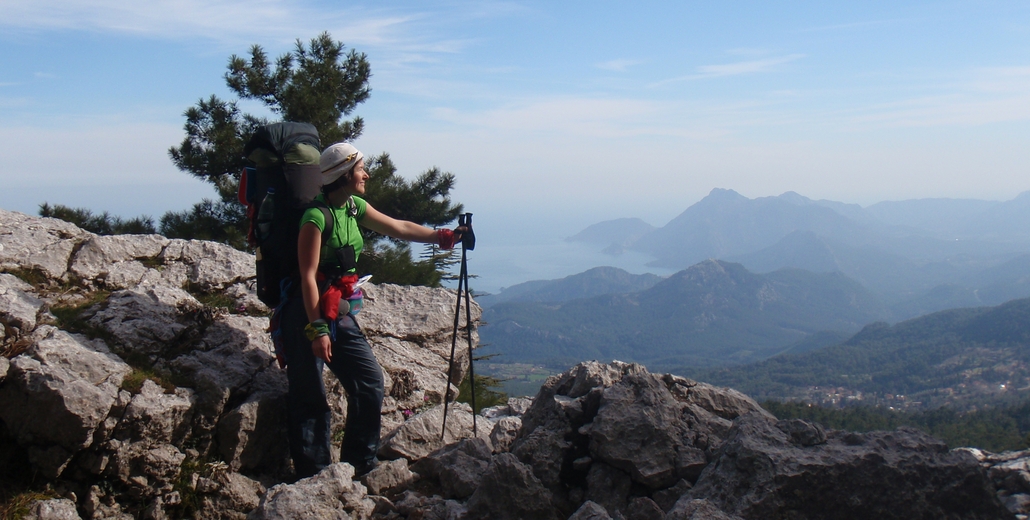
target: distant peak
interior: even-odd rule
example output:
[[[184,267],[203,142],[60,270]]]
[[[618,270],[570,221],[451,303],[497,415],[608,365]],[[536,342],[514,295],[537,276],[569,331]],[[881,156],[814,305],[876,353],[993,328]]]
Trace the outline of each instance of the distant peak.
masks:
[[[793,191],[788,191],[778,196],[779,199],[798,205],[809,204],[813,201],[808,198]]]
[[[709,194],[706,198],[747,198],[732,189],[713,188]]]

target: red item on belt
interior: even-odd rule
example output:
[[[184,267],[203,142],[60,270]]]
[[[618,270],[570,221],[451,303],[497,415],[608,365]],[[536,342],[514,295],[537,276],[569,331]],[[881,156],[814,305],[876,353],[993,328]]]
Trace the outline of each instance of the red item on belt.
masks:
[[[339,313],[339,308],[341,299],[349,296],[354,292],[354,285],[358,279],[357,274],[347,274],[336,279],[327,287],[320,297],[320,307],[322,316],[326,319],[331,321],[336,319]],[[324,274],[319,272],[317,278],[319,282],[323,282],[326,278]]]

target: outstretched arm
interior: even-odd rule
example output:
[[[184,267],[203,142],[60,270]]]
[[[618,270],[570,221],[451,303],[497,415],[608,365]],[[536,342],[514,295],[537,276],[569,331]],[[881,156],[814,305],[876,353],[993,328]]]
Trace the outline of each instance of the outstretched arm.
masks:
[[[367,205],[364,217],[361,222],[363,226],[383,235],[398,239],[424,243],[438,243],[438,235],[437,231],[413,222],[395,219],[376,210],[371,205]]]

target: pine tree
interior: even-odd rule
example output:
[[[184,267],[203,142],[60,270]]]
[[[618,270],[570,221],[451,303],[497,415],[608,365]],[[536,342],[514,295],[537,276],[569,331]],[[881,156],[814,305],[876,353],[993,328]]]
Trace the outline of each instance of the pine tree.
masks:
[[[310,122],[317,128],[323,145],[353,140],[361,135],[365,123],[360,116],[349,118],[357,106],[369,98],[371,69],[365,55],[346,48],[327,33],[322,33],[306,44],[297,39],[295,48],[272,62],[260,45],[251,46],[249,58],[231,55],[225,77],[228,87],[239,99],[260,101],[281,120]],[[207,239],[223,242],[244,250],[248,223],[243,206],[237,201],[238,173],[244,167],[243,148],[255,130],[271,121],[240,111],[237,100],[227,101],[212,95],[186,110],[185,137],[179,146],[170,148],[169,155],[178,168],[215,186],[220,200],[206,199],[187,211],[166,213],[161,219],[161,232],[170,237]],[[443,225],[453,221],[462,210],[461,204],[452,204],[448,194],[454,185],[454,175],[432,168],[410,183],[396,174],[396,169],[387,154],[365,159],[371,177],[367,184],[367,200],[377,209],[390,216],[432,226]],[[413,261],[407,245],[386,243],[381,237],[369,232],[365,234],[366,246],[359,268],[376,274],[376,281],[439,286],[440,274],[433,263]]]

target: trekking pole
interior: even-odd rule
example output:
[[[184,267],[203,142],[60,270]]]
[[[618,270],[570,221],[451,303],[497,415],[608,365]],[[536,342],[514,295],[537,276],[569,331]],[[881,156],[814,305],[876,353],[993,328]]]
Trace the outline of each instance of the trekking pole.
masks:
[[[478,435],[475,408],[475,385],[472,355],[471,318],[471,307],[468,283],[467,258],[466,250],[474,250],[475,244],[475,238],[472,228],[472,213],[459,214],[459,226],[465,226],[467,230],[462,237],[462,251],[457,292],[457,300],[452,335],[452,341],[444,400],[444,413],[441,440],[445,438],[447,416],[449,401],[448,397],[453,370],[460,316],[461,303],[463,294],[466,302],[466,334],[469,351],[469,372],[473,414],[474,435]]]

